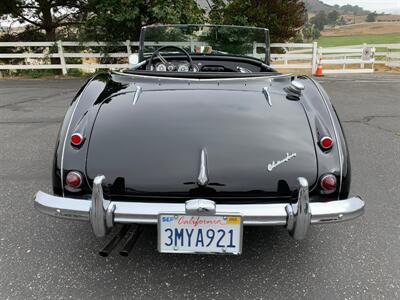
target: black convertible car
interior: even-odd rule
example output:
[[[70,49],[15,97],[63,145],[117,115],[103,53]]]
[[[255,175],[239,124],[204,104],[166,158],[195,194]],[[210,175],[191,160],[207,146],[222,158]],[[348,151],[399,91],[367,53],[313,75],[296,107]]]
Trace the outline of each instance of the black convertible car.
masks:
[[[310,225],[346,221],[362,215],[365,203],[358,197],[349,198],[350,180],[350,161],[345,137],[335,110],[323,88],[310,77],[279,73],[270,67],[269,31],[263,28],[208,25],[159,25],[142,27],[139,54],[131,57],[132,67],[122,72],[112,72],[95,75],[84,85],[70,105],[60,130],[55,151],[53,174],[53,195],[39,191],[34,198],[35,207],[43,213],[62,218],[89,221],[96,236],[104,238],[116,224],[122,224],[120,230],[101,253],[106,256],[125,235],[126,243],[121,253],[128,254],[141,231],[141,224],[158,224],[158,248],[160,252],[179,253],[216,253],[239,254],[242,250],[243,226],[285,226],[294,239],[304,239]]]

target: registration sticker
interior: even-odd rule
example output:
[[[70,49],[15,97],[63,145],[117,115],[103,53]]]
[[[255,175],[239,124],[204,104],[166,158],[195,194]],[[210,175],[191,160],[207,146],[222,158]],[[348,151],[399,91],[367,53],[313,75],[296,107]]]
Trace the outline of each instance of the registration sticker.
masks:
[[[229,216],[231,217],[227,217],[227,224],[240,224],[240,217],[234,216],[236,217]]]

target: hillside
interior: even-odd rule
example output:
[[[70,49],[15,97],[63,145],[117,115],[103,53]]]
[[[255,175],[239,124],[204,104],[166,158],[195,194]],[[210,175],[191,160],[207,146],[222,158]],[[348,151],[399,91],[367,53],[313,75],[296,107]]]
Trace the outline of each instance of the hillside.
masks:
[[[335,10],[342,14],[351,13],[351,14],[355,13],[358,15],[365,15],[369,13],[369,12],[356,5],[354,6],[349,4],[342,6],[336,5],[332,6],[327,4],[320,0],[302,0],[305,4],[307,11],[312,14],[316,13],[320,11],[324,11],[328,13]],[[213,4],[213,0],[196,0],[200,7],[208,11],[210,10],[210,6]]]
[[[346,14],[349,13],[353,14],[354,13],[358,15],[366,15],[370,12],[356,5],[352,5],[348,4],[342,6],[336,5],[332,6],[327,4],[322,1],[318,0],[303,0],[305,4],[308,11],[308,12],[312,13],[316,13],[320,11],[324,11],[327,13],[331,12],[331,11],[335,10],[342,14]]]
[[[317,12],[322,11],[329,12],[335,10],[335,8],[334,7],[324,3],[322,1],[316,0],[304,0],[304,2],[308,11],[311,12]]]

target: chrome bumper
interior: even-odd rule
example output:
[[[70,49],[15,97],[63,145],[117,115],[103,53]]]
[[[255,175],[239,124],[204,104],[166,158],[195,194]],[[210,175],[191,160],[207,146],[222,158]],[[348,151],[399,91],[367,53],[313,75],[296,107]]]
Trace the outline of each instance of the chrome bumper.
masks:
[[[77,220],[90,221],[95,235],[99,237],[105,236],[115,223],[157,224],[159,213],[194,214],[241,214],[244,225],[269,226],[286,226],[290,234],[296,239],[304,239],[310,224],[320,224],[347,221],[361,216],[364,212],[365,202],[358,197],[329,202],[309,202],[307,179],[299,178],[299,194],[297,203],[293,204],[288,203],[270,204],[216,204],[212,201],[203,199],[196,199],[190,200],[185,203],[152,203],[111,201],[104,199],[102,185],[105,176],[99,176],[94,179],[92,199],[88,200],[58,197],[40,191],[35,195],[34,206],[42,213],[57,217]]]

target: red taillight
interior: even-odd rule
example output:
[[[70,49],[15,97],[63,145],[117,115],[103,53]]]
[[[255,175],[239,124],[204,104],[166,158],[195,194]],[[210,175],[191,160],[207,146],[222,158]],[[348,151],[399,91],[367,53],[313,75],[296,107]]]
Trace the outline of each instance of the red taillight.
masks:
[[[326,136],[324,137],[320,140],[320,145],[323,150],[327,150],[331,149],[333,145],[333,141],[332,138]]]
[[[337,186],[337,181],[335,176],[331,174],[327,174],[322,177],[320,183],[321,187],[325,193],[332,193],[336,190]]]
[[[81,174],[75,171],[72,171],[67,174],[66,181],[67,186],[73,188],[78,188],[81,186],[82,182],[82,178]]]
[[[73,133],[70,138],[71,144],[75,146],[78,146],[82,144],[83,140],[83,136],[79,133]]]

